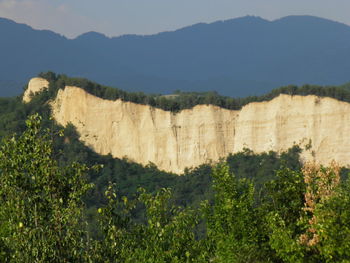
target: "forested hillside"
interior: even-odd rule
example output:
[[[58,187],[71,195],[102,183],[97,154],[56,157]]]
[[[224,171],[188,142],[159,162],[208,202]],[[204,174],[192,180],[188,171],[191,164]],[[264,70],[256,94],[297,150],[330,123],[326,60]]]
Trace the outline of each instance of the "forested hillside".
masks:
[[[26,104],[22,103],[21,97],[9,98],[1,98],[0,103],[0,134],[3,139],[14,133],[22,133],[25,128],[25,120],[30,114],[39,113],[43,118],[43,126],[52,130],[54,139],[55,158],[60,163],[65,164],[76,161],[90,165],[103,164],[103,168],[97,173],[91,174],[91,180],[98,186],[93,191],[88,199],[91,205],[96,206],[103,201],[103,194],[108,182],[115,182],[120,193],[131,197],[139,186],[143,187],[152,192],[163,187],[170,187],[174,189],[177,202],[184,205],[198,203],[206,197],[210,199],[211,167],[207,165],[187,169],[182,176],[159,171],[155,165],[151,163],[145,167],[125,159],[116,159],[109,156],[100,156],[81,143],[74,127],[70,124],[65,128],[58,126],[51,118],[50,108],[46,102],[55,97],[58,89],[63,88],[67,85],[77,85],[95,95],[108,99],[120,98],[124,100],[140,103],[145,103],[151,99],[162,102],[154,105],[169,110],[181,110],[187,102],[192,102],[186,107],[192,107],[203,101],[194,99],[204,97],[211,98],[206,103],[224,102],[226,100],[236,100],[232,98],[209,94],[179,94],[178,101],[161,96],[136,93],[130,93],[120,90],[102,86],[84,79],[75,79],[49,72],[39,75],[51,81],[49,89],[33,97],[32,101]],[[248,149],[244,152],[228,156],[227,161],[232,169],[238,176],[243,178],[247,177],[256,179],[258,185],[262,185],[264,181],[270,178],[275,170],[284,164],[292,168],[301,167],[298,158],[300,150],[297,146],[280,156],[273,152],[260,154],[255,154]],[[64,136],[62,137],[53,134],[64,129]],[[178,105],[173,108],[167,105]],[[184,100],[184,104],[176,104]]]
[[[297,162],[295,167],[287,168],[290,154],[282,155],[280,160],[284,159],[276,171],[270,171],[271,178],[266,177],[266,182],[259,186],[251,178],[235,176],[225,161],[215,166],[210,173],[212,180],[212,194],[202,202],[200,207],[175,205],[171,189],[161,188],[152,193],[140,187],[134,198],[122,197],[115,191],[121,181],[107,183],[104,193],[105,203],[92,208],[86,213],[86,196],[91,197],[91,191],[96,190],[97,185],[89,183],[90,175],[101,169],[100,165],[91,166],[70,161],[58,161],[54,144],[55,136],[60,136],[69,143],[64,133],[50,129],[43,129],[41,117],[36,114],[29,117],[26,123],[27,128],[21,135],[2,140],[0,147],[0,258],[2,262],[179,262],[346,262],[350,256],[349,251],[350,217],[349,213],[350,197],[349,180],[340,178],[340,168],[334,162],[327,168],[309,162],[301,170]],[[256,176],[270,166],[268,161],[277,158],[273,153],[256,157],[247,152],[237,157],[235,166],[241,160],[250,162],[242,171],[249,169]],[[200,175],[205,171],[198,169]],[[96,213],[92,217],[91,209]]]
[[[200,101],[209,94],[179,94],[175,98],[123,92],[80,79],[71,79],[63,75],[47,73],[41,75],[51,81],[49,89],[33,97],[31,103],[23,104],[21,97],[0,99],[0,177],[0,261],[7,262],[343,262],[350,259],[349,246],[350,217],[348,213],[350,205],[348,170],[342,169],[333,163],[329,168],[307,163],[303,168],[299,158],[300,148],[296,146],[281,154],[272,152],[255,154],[248,149],[224,159],[216,166],[204,165],[186,170],[181,176],[158,170],[153,164],[142,166],[125,159],[115,159],[110,156],[99,156],[81,143],[73,126],[59,127],[52,119],[47,101],[55,96],[58,89],[68,85],[77,85],[96,95],[109,99],[121,99],[147,104],[146,98],[165,102],[154,106],[175,111],[201,103],[223,103],[237,100],[216,95],[207,101]],[[306,87],[281,88],[264,97],[250,98],[246,101],[264,100],[283,92],[307,95],[332,96],[345,101],[349,99],[347,87]],[[177,107],[166,106],[176,102]]]

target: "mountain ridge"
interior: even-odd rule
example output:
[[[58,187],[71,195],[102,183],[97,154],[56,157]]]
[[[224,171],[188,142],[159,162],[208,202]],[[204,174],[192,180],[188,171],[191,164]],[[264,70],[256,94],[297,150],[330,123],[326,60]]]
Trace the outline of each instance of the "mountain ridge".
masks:
[[[35,30],[28,26],[8,20],[0,24],[0,33],[3,37],[0,47],[0,54],[3,58],[0,68],[0,81],[17,82],[17,87],[8,87],[4,84],[0,92],[0,96],[10,96],[19,94],[30,77],[49,70],[73,76],[84,77],[111,86],[118,86],[126,90],[167,94],[179,89],[186,91],[204,91],[215,90],[224,95],[239,97],[263,94],[276,87],[291,84],[301,85],[305,83],[331,85],[341,84],[349,81],[350,55],[350,27],[334,21],[308,16],[292,16],[270,21],[257,17],[246,17],[208,23],[201,23],[175,30],[146,36],[126,35],[111,38],[99,33],[87,32],[74,39],[68,39],[51,31]],[[11,29],[5,26],[11,23]]]

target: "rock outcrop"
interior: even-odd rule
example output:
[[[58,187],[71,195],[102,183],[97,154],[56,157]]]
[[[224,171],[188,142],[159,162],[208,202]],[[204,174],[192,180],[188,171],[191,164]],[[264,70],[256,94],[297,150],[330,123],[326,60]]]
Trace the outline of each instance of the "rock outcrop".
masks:
[[[52,103],[53,115],[58,123],[64,125],[71,123],[76,127],[82,141],[98,153],[103,154],[110,154],[114,157],[121,158],[125,157],[136,162],[143,164],[153,163],[163,170],[179,173],[183,171],[185,167],[197,166],[211,160],[217,160],[221,157],[228,155],[234,147],[234,138],[235,122],[238,112],[220,108],[215,106],[197,106],[190,110],[184,110],[176,114],[147,106],[119,100],[114,101],[104,100],[91,95],[79,88],[73,87],[68,87],[59,91],[56,100]]]
[[[25,91],[23,97],[23,101],[26,103],[30,102],[31,99],[33,95],[34,95],[49,87],[49,82],[45,79],[37,77],[31,79],[28,84],[28,87]]]
[[[216,161],[230,153],[240,152],[243,148],[248,148],[258,153],[272,150],[279,152],[286,150],[296,144],[309,148],[302,153],[303,160],[315,160],[323,164],[327,164],[333,159],[343,165],[350,165],[350,139],[346,136],[350,135],[350,104],[330,98],[322,98],[315,96],[299,96],[281,95],[270,101],[251,103],[245,106],[240,111],[233,111],[210,105],[201,105],[177,113],[173,113],[152,107],[119,100],[114,101],[104,100],[89,94],[80,88],[67,86],[64,90],[60,90],[56,98],[52,103],[53,116],[59,124],[64,125],[71,123],[76,127],[82,141],[98,153],[111,155],[120,158],[125,157],[141,164],[153,163],[161,169],[172,172],[180,173],[187,167],[194,167],[210,161]]]

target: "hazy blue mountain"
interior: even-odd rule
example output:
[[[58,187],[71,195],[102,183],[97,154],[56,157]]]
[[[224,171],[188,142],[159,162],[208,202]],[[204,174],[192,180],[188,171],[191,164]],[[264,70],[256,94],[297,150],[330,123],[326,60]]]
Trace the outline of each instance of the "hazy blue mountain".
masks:
[[[327,85],[344,83],[350,81],[350,26],[320,18],[309,16],[290,16],[270,22],[258,17],[247,16],[240,18],[206,24],[200,23],[171,32],[165,32],[149,36],[127,35],[111,38],[96,32],[88,32],[74,39],[69,39],[48,30],[35,30],[28,26],[5,19],[0,19],[0,96],[16,95],[22,91],[22,85],[31,77],[42,71],[53,71],[71,76],[85,77],[98,82],[131,91],[141,91],[153,93],[170,93],[177,89],[191,91],[202,91],[215,90],[224,95],[243,96],[261,94],[281,85],[310,83]]]

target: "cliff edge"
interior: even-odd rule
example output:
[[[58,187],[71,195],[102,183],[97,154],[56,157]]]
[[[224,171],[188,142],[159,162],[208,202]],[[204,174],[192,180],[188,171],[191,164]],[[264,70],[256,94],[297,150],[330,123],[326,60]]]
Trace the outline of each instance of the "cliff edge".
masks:
[[[64,125],[71,123],[76,127],[82,141],[88,146],[100,154],[110,154],[114,157],[129,159],[142,164],[154,163],[159,169],[180,174],[186,167],[194,167],[210,161],[216,161],[230,153],[238,152],[247,147],[257,153],[271,151],[281,152],[297,144],[309,148],[302,153],[303,160],[315,160],[323,164],[327,164],[333,159],[342,165],[346,166],[350,164],[350,141],[347,136],[350,132],[350,104],[330,98],[321,98],[313,95],[305,96],[299,96],[281,95],[270,101],[250,103],[238,111],[229,110],[211,105],[198,105],[193,108],[174,113],[144,105],[137,104],[120,100],[112,101],[99,98],[89,94],[79,87],[66,86],[64,90],[60,90],[55,100],[51,103],[53,116],[59,124]]]
[[[28,103],[31,101],[32,96],[33,96],[37,93],[39,93],[45,89],[47,89],[49,86],[49,82],[45,79],[37,77],[31,79],[28,84],[28,88],[25,91],[23,95],[23,102]]]

